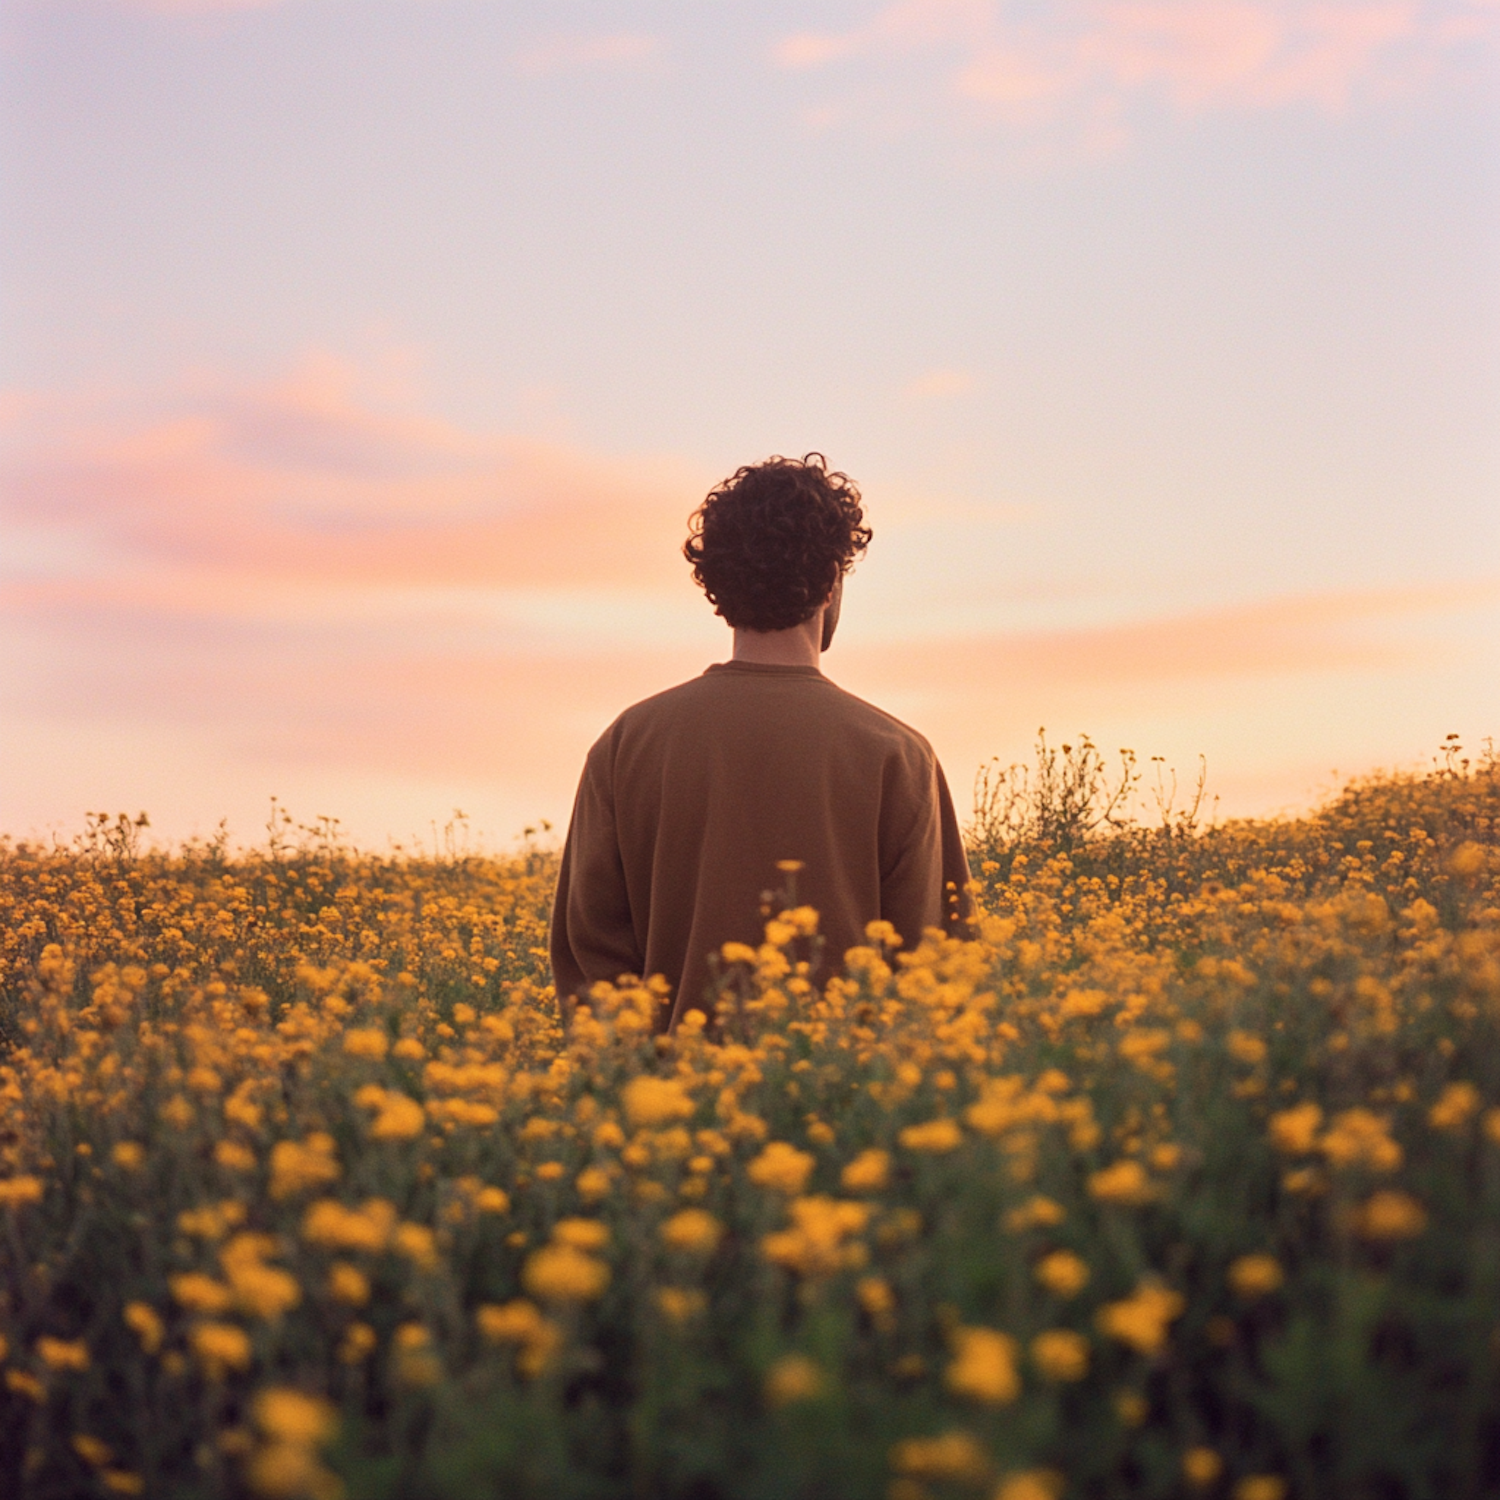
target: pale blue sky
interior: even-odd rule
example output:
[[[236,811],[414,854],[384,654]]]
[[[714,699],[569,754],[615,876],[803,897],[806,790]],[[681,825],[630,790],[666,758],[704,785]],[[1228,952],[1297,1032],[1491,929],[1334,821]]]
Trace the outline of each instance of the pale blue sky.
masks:
[[[418,576],[324,556],[323,573],[242,568],[245,517],[277,530],[279,557],[361,528],[434,524],[587,500],[642,536],[740,462],[817,446],[864,484],[877,534],[828,671],[928,729],[961,789],[982,756],[1019,754],[1039,721],[1187,760],[1207,749],[1228,806],[1250,809],[1304,798],[1329,770],[1408,761],[1455,728],[1473,739],[1500,727],[1500,9],[1481,0],[1165,0],[1152,4],[920,0],[743,6],[471,0],[297,0],[235,6],[6,0],[0,42],[5,216],[0,235],[0,378],[7,426],[0,828],[71,826],[98,800],[151,806],[171,832],[246,818],[271,790],[346,817],[364,839],[403,834],[464,801],[501,837],[531,816],[564,814],[576,762],[626,682],[543,690],[515,663],[634,649],[644,683],[722,654],[717,628],[682,577],[646,579],[637,561],[567,579],[567,522],[508,542],[491,571],[436,561]],[[404,740],[419,713],[454,755],[373,750],[360,699],[314,688],[367,674]],[[458,660],[523,696],[512,729],[430,684]],[[962,655],[973,670],[939,690],[884,644]],[[1153,631],[1214,648],[1159,670],[1131,663]]]

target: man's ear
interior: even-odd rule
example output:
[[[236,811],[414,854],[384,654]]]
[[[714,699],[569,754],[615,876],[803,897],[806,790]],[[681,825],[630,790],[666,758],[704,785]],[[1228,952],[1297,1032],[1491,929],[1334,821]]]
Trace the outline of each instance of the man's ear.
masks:
[[[823,608],[822,629],[820,644],[820,652],[825,652],[830,648],[839,620],[841,605],[843,582],[843,575],[840,574],[833,587]]]

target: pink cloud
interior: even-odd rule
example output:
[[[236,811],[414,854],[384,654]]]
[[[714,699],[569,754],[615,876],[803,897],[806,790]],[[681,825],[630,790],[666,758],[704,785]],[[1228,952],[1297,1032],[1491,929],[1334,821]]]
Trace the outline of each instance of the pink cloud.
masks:
[[[1087,144],[1115,145],[1124,137],[1119,118],[1137,104],[1160,97],[1182,115],[1210,110],[1271,109],[1305,103],[1329,113],[1342,112],[1358,99],[1413,92],[1429,83],[1451,45],[1500,34],[1500,10],[1488,0],[1064,0],[1042,15],[1016,19],[999,0],[896,0],[851,31],[786,35],[773,48],[773,59],[787,69],[810,71],[858,61],[895,67],[927,57],[938,61],[944,94],[977,121],[994,121],[1025,130],[1068,124]]]
[[[1100,27],[1080,41],[1079,56],[1101,76],[1124,90],[1158,86],[1185,112],[1216,107],[1275,107],[1305,100],[1335,113],[1347,106],[1354,88],[1378,76],[1382,48],[1423,37],[1423,18],[1417,0],[1368,0],[1357,4],[1288,6],[1235,0],[1201,0],[1192,4],[1114,2],[1100,7]],[[1397,62],[1398,73],[1420,65],[1415,53]]]
[[[374,398],[353,369],[327,358],[311,360],[289,378],[257,386],[218,385],[177,399],[173,408],[130,420],[107,401],[11,399],[0,415],[6,450],[0,460],[0,514],[111,556],[116,568],[249,581],[302,581],[330,585],[624,585],[643,590],[670,585],[681,571],[672,554],[685,532],[685,518],[710,481],[678,461],[649,457],[618,461],[524,438],[472,432]]]

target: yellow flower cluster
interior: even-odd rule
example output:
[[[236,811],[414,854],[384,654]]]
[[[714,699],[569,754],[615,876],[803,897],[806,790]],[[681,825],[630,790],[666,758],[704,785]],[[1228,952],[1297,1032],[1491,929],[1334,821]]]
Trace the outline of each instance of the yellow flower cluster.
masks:
[[[1000,851],[977,886],[973,932],[907,941],[880,923],[821,989],[804,961],[818,918],[805,906],[772,913],[763,943],[726,948],[722,986],[669,1037],[654,1035],[661,982],[598,984],[564,1029],[544,968],[551,860],[380,860],[333,849],[243,857],[0,849],[0,1272],[0,1474],[18,1493],[242,1493],[333,1500],[346,1475],[401,1468],[416,1493],[499,1462],[491,1491],[612,1493],[607,1477],[524,1467],[625,1452],[636,1492],[691,1492],[698,1480],[662,1479],[702,1409],[736,1439],[723,1452],[777,1454],[818,1493],[912,1496],[961,1485],[1007,1500],[1114,1491],[1144,1464],[1195,1492],[1267,1500],[1336,1451],[1341,1437],[1274,1423],[1299,1391],[1247,1408],[1229,1370],[1313,1371],[1329,1308],[1374,1308],[1366,1359],[1398,1359],[1414,1422],[1441,1427],[1469,1357],[1440,1331],[1500,1321],[1471,1246],[1491,1242],[1500,1144],[1500,862],[1493,853],[1500,787],[1478,774],[1358,787],[1319,817],[1089,849]],[[1457,1434],[1436,1471],[1403,1481],[1407,1492],[1483,1493],[1491,1479]],[[826,1470],[795,1445],[846,1422],[865,1423]],[[1426,1396],[1410,1362],[1441,1346],[1446,1363]],[[1384,1470],[1357,1478],[1363,1493],[1402,1490]],[[1489,1374],[1476,1363],[1468,1400],[1483,1413]],[[1307,1391],[1308,1410],[1344,1410],[1327,1392]]]

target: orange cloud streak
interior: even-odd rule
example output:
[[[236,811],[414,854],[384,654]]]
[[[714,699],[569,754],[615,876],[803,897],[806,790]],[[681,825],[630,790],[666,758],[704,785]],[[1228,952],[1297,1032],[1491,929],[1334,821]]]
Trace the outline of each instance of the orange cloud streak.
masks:
[[[964,693],[1051,683],[1090,685],[1224,679],[1389,667],[1408,663],[1415,648],[1409,641],[1384,639],[1358,629],[1500,601],[1500,583],[1486,581],[1451,587],[1376,590],[1291,597],[1178,616],[1081,629],[863,647],[853,642],[846,649],[847,658],[862,680],[887,681],[895,688]]]
[[[375,627],[309,623],[291,625],[206,605],[165,610],[143,597],[103,600],[90,587],[55,585],[0,592],[0,613],[50,638],[66,666],[34,685],[26,707],[52,718],[134,718],[215,727],[240,750],[275,761],[336,765],[408,774],[497,775],[570,781],[587,743],[628,703],[699,672],[711,657],[694,647],[627,647],[606,638],[593,649],[542,650],[519,643],[484,648]],[[917,719],[919,727],[941,738],[1005,703],[1028,723],[1057,691],[1100,693],[1335,672],[1389,670],[1427,663],[1449,647],[1418,644],[1400,623],[1500,602],[1500,586],[1481,582],[1461,589],[1395,590],[1311,596],[1091,629],[873,645],[841,639],[828,661],[829,674],[851,689]]]
[[[131,422],[116,401],[73,403],[14,393],[2,399],[4,514],[16,533],[50,538],[29,574],[13,565],[0,589],[0,621],[9,649],[7,702],[17,721],[66,727],[79,745],[108,725],[169,738],[182,729],[260,777],[280,766],[524,787],[545,809],[565,806],[585,748],[622,707],[727,655],[728,635],[632,634],[627,594],[669,614],[692,593],[679,549],[685,517],[710,478],[671,458],[629,461],[456,428],[371,394],[347,367],[323,360],[288,379],[248,389],[213,387]],[[1090,723],[1125,700],[1189,706],[1206,686],[1306,680],[1309,674],[1389,673],[1441,664],[1453,642],[1430,631],[1428,618],[1495,606],[1500,587],[1493,583],[1296,597],[1095,628],[863,643],[850,625],[827,661],[833,679],[903,716],[965,760],[1062,708]],[[583,628],[545,625],[559,610],[590,615]],[[553,615],[525,612],[551,590]]]

